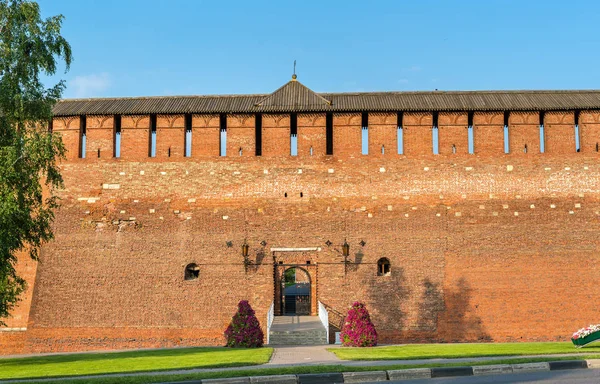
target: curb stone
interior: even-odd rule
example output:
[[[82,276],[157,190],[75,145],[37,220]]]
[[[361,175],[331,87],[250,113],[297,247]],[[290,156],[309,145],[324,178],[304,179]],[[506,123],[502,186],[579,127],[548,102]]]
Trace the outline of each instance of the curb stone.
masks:
[[[387,371],[363,371],[361,372],[351,372],[343,373],[343,382],[346,383],[376,382],[381,381],[388,381]]]
[[[431,378],[445,377],[468,376],[473,376],[473,367],[468,366],[458,367],[447,367],[431,368]]]
[[[364,371],[356,372],[284,375],[241,377],[197,380],[174,382],[163,382],[162,384],[266,384],[272,383],[283,384],[311,384],[352,383],[397,380],[404,380],[443,377],[474,376],[500,374],[521,373],[539,371],[582,369],[600,369],[600,359],[591,359],[589,360],[568,360],[549,362],[545,362],[514,364],[478,365],[472,366],[421,368],[381,371]]]

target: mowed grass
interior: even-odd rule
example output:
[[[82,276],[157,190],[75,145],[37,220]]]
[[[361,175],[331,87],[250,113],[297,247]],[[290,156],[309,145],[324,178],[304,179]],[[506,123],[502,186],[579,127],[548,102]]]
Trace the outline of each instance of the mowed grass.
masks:
[[[334,348],[328,349],[339,358],[345,360],[402,360],[444,358],[459,358],[501,356],[513,356],[559,354],[600,353],[600,346],[590,346],[580,349],[576,349],[571,342],[539,342],[537,343],[494,343],[452,344],[412,344],[396,346],[387,346],[371,348]]]
[[[199,373],[133,376],[119,377],[114,376],[101,378],[73,379],[68,381],[69,384],[138,384],[174,382],[193,380],[254,376],[280,375],[287,374],[329,373],[336,372],[350,372],[388,370],[399,369],[445,367],[498,364],[510,364],[566,360],[581,360],[595,358],[599,358],[599,355],[578,355],[573,357],[551,358],[553,357],[539,358],[510,358],[499,360],[470,363],[438,363],[422,364],[400,365],[383,365],[363,367],[352,367],[337,365],[299,366],[280,368],[270,368],[244,369],[221,372],[209,372]],[[48,381],[37,381],[28,382],[28,384],[43,384],[65,382],[59,379]]]
[[[164,370],[203,368],[217,368],[247,366],[267,363],[272,355],[272,348],[243,349],[223,348],[179,348],[181,349],[154,350],[123,352],[56,355],[35,357],[0,359],[0,379],[56,377],[118,373],[125,373]]]

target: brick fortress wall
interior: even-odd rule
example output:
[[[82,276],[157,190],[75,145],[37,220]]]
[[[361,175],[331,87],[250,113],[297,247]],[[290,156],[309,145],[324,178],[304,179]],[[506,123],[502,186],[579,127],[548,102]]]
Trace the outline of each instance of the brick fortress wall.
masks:
[[[503,154],[503,113],[474,113],[475,154],[467,154],[467,113],[439,113],[440,155],[432,155],[431,113],[404,113],[404,156],[395,151],[396,114],[369,115],[370,155],[360,155],[361,114],[334,114],[334,156],[325,156],[325,114],[298,114],[298,157],[289,156],[289,115],[262,116],[262,157],[255,156],[255,117],[227,115],[227,157],[219,157],[219,116],[192,116],[192,157],[184,158],[184,116],[157,116],[157,158],[149,158],[150,116],[122,116],[121,159],[112,159],[112,118],[87,116],[87,159],[78,158],[80,118],[56,118],[52,127],[62,134],[70,153],[62,168],[65,184],[55,226],[56,239],[43,247],[38,268],[24,256],[19,267],[30,283],[28,295],[0,336],[2,354],[191,345],[223,345],[223,332],[241,299],[250,300],[263,327],[274,296],[273,262],[311,262],[315,298],[343,313],[355,299],[366,302],[383,342],[566,340],[575,329],[597,320],[593,298],[599,294],[600,278],[595,267],[600,235],[599,166],[596,144],[600,139],[600,113],[591,111],[580,114],[581,152],[575,152],[573,113],[545,113],[545,153],[539,153],[539,113],[510,114],[510,154]],[[271,253],[271,247],[320,247],[316,250],[299,254]],[[198,280],[184,281],[184,267],[193,262],[201,268]],[[378,277],[376,262],[384,256],[391,261],[391,275]],[[240,247],[245,239],[250,246],[250,266],[244,268]],[[341,245],[346,238],[350,246],[350,265],[342,264]]]

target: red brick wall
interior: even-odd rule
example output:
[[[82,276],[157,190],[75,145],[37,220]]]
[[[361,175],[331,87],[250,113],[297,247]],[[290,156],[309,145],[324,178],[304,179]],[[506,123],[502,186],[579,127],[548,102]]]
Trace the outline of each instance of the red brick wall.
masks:
[[[192,144],[191,157],[195,158],[202,157],[215,157],[220,155],[220,118],[218,114],[213,114],[211,115],[193,115],[192,120]]]
[[[333,116],[333,154],[337,157],[341,158],[356,157],[360,157],[361,153],[362,133],[361,134],[362,117],[360,113],[346,114],[341,114],[335,113]]]
[[[500,156],[504,154],[504,114],[501,112],[490,112],[486,113],[482,112],[475,112],[473,116],[474,153],[478,156]]]
[[[322,156],[326,155],[326,114],[297,114],[298,138],[298,156],[310,156],[310,149],[312,146],[313,152],[313,156]]]
[[[70,160],[79,158],[80,148],[80,120],[79,116],[74,116],[72,117],[57,117],[53,119],[53,131],[61,136],[66,150],[66,156],[67,160]]]
[[[404,113],[403,118],[403,133],[404,155],[411,157],[420,156],[431,156],[433,153],[433,146],[432,131],[433,117],[431,113]]]
[[[120,154],[122,159],[127,160],[141,160],[149,158],[150,138],[150,115],[145,115],[133,116],[123,115],[121,119],[121,150]]]
[[[594,154],[598,155],[597,146],[600,146],[600,112],[596,111],[581,111],[579,118],[581,152],[588,154]]]
[[[469,153],[468,148],[468,113],[440,113],[438,119],[438,127],[439,131],[438,135],[439,143],[439,155],[453,155],[453,144],[455,147],[455,155],[465,155]]]
[[[571,154],[577,151],[576,150],[574,120],[574,112],[551,112],[545,113],[544,118],[545,149],[545,153],[552,154]]]
[[[223,332],[241,299],[251,302],[263,327],[270,304],[276,299],[273,261],[304,264],[310,259],[313,305],[318,299],[343,313],[355,299],[366,302],[383,342],[567,340],[573,331],[598,319],[594,298],[600,294],[600,277],[590,265],[598,261],[600,202],[596,184],[600,169],[596,153],[545,153],[542,162],[526,156],[458,156],[447,162],[444,156],[417,156],[430,153],[431,115],[406,114],[404,120],[413,141],[405,140],[406,156],[350,156],[351,143],[360,154],[360,146],[346,138],[334,146],[336,157],[307,156],[305,147],[297,159],[288,156],[289,147],[276,158],[248,156],[201,161],[173,158],[166,161],[67,161],[62,165],[66,188],[60,192],[62,208],[58,211],[55,226],[56,239],[43,247],[30,310],[26,301],[16,313],[15,324],[28,322],[26,333],[0,333],[1,353],[61,351],[190,345],[223,345]],[[218,116],[203,119],[195,115],[194,130],[218,133]],[[190,262],[200,265],[200,279],[192,281],[183,280],[184,267]],[[299,253],[270,252],[272,247],[320,247],[318,251]],[[391,276],[377,276],[377,261],[384,256],[391,261]],[[524,119],[536,135],[518,135],[524,124],[514,124],[519,140],[538,138],[537,123]],[[271,116],[264,129],[285,131],[286,144],[290,130]],[[338,127],[354,127],[360,135],[360,115],[347,117]],[[250,265],[245,269],[240,251],[244,240],[250,245]],[[194,136],[195,148],[218,150],[218,140],[210,145]],[[350,245],[349,265],[342,264],[341,246],[346,239]],[[490,115],[488,126],[501,129],[500,115]],[[592,117],[583,116],[580,123],[590,129]],[[299,134],[308,123],[299,115]],[[322,128],[319,116],[312,125]],[[271,143],[271,156],[279,154]]]
[[[539,112],[511,112],[509,119],[509,153],[512,155],[525,155],[524,149],[527,145],[527,155],[534,155],[540,153],[540,141]]]
[[[242,152],[242,156],[256,156],[256,145],[255,114],[247,114],[243,115],[227,115],[227,157],[240,157],[240,148]]]
[[[269,157],[281,157],[290,156],[291,152],[290,114],[263,114],[262,119],[262,156]]]
[[[99,158],[105,159],[114,157],[114,118],[111,114],[104,116],[87,116],[86,129],[86,158],[93,161]]]
[[[184,115],[157,115],[156,128],[156,158],[180,158],[184,157],[185,151],[185,120]]]
[[[398,120],[397,113],[369,113],[369,128],[369,155],[379,156],[392,156],[397,155],[398,142],[397,141],[397,126]],[[382,155],[382,145],[384,148],[384,154]]]

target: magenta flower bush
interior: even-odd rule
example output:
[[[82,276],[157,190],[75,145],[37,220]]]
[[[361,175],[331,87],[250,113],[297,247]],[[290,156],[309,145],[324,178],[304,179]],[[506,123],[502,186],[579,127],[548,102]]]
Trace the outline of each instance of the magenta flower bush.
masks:
[[[238,305],[238,310],[233,317],[231,322],[224,333],[227,340],[226,345],[228,347],[262,347],[264,343],[264,335],[254,311],[247,300],[241,300]]]
[[[377,345],[377,333],[375,327],[371,321],[368,311],[363,303],[355,302],[350,309],[347,316],[341,332],[341,338],[343,346],[360,347],[372,347]]]

